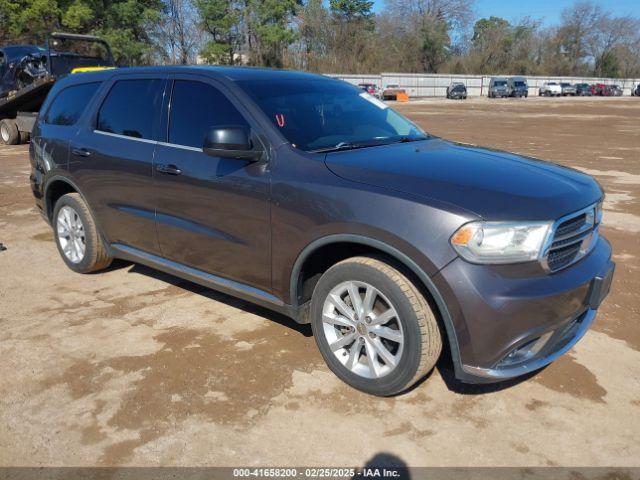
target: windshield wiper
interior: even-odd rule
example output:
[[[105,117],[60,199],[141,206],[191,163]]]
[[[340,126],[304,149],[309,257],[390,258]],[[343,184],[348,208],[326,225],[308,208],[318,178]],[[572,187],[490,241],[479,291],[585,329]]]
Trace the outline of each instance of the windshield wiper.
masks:
[[[370,144],[364,143],[359,143],[341,142],[331,147],[327,147],[313,150],[310,152],[317,153],[324,153],[343,150],[348,150],[368,147],[378,145],[377,143]]]
[[[428,136],[420,137],[414,137],[402,136],[389,141],[391,138],[382,138],[370,141],[357,143],[345,142],[340,142],[332,147],[328,147],[312,150],[313,153],[324,153],[344,150],[348,150],[393,144],[398,143],[405,143],[419,141],[428,139]]]
[[[390,143],[406,143],[419,141],[426,140],[430,137],[427,136],[415,137],[402,136]]]

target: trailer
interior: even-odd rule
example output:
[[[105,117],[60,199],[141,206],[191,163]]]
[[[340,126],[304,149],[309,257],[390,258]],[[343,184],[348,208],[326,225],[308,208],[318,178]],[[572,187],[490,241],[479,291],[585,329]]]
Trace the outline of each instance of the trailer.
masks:
[[[7,46],[0,48],[0,144],[17,144],[27,142],[39,111],[50,89],[57,80],[66,75],[107,68],[115,68],[111,49],[106,41],[93,36],[54,32],[49,35],[46,46],[20,45]]]

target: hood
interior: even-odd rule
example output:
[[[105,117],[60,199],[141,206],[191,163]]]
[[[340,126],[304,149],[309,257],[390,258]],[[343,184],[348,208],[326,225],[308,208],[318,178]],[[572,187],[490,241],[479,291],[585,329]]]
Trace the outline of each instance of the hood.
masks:
[[[325,157],[326,166],[335,174],[347,180],[390,189],[450,203],[470,211],[487,220],[553,220],[594,203],[601,198],[602,192],[597,182],[589,176],[572,169],[547,162],[508,153],[458,144],[434,138],[423,141],[329,153]]]

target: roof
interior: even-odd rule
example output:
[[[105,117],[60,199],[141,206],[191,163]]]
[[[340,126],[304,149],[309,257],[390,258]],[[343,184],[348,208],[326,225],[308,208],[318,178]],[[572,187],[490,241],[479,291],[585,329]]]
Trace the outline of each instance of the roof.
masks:
[[[153,66],[151,67],[126,67],[83,74],[84,75],[91,75],[94,80],[102,80],[108,78],[114,75],[129,74],[139,74],[143,73],[150,74],[186,73],[201,74],[208,74],[213,77],[218,78],[225,78],[232,81],[257,80],[263,80],[306,79],[311,80],[315,79],[334,80],[334,79],[320,75],[296,71],[251,67],[204,66]]]

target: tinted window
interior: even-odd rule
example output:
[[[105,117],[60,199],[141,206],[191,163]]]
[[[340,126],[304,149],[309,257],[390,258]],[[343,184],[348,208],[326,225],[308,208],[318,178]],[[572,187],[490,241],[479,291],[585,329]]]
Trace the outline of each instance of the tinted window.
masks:
[[[163,92],[162,88],[164,80],[156,79],[141,79],[137,80],[122,80],[115,83],[103,103],[98,114],[97,130],[143,139],[153,139],[154,128],[159,120],[160,98]]]
[[[174,84],[171,105],[171,113],[169,133],[169,143],[201,148],[206,132],[213,126],[235,125],[248,126],[244,118],[232,104],[221,92],[211,85],[202,82],[181,80],[177,80]]]
[[[89,83],[72,86],[62,90],[53,101],[44,118],[44,122],[48,124],[69,126],[75,124],[79,119],[90,100],[98,88],[101,83]]]
[[[273,81],[255,80],[236,82],[240,87],[251,97],[289,142],[303,150],[317,150],[339,147],[348,144],[356,148],[364,144],[371,146],[426,138],[425,134],[415,125],[372,96],[342,81],[309,79],[305,78]]]

